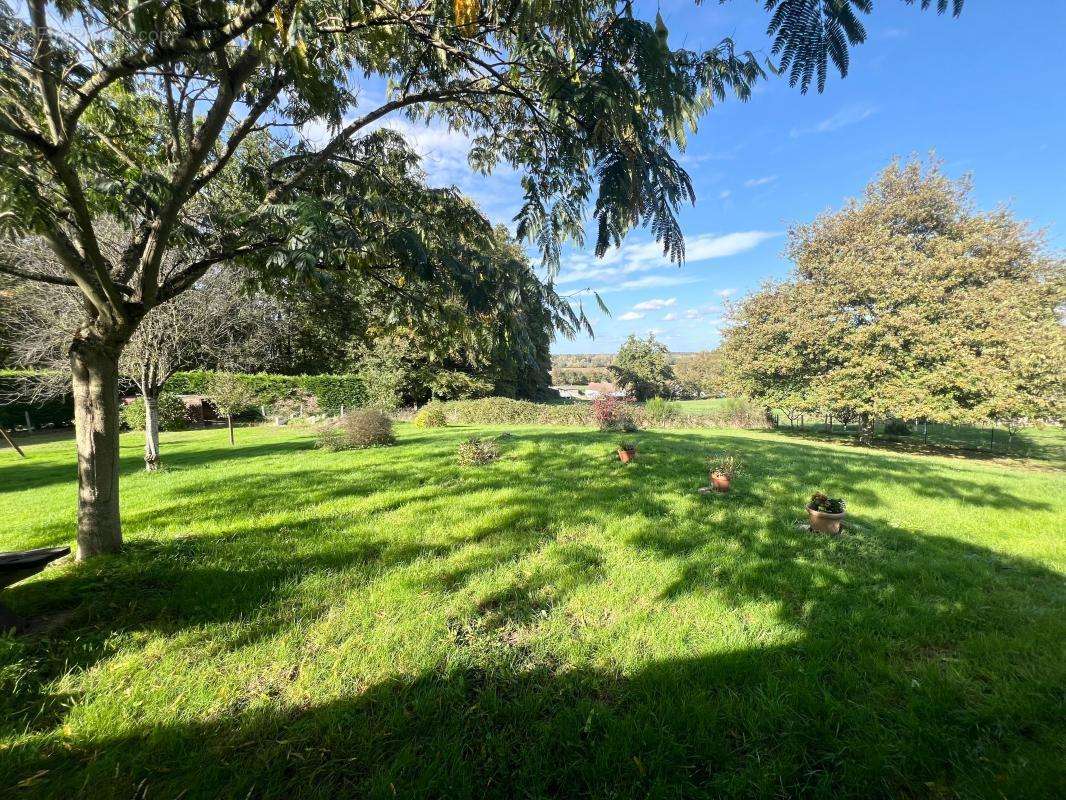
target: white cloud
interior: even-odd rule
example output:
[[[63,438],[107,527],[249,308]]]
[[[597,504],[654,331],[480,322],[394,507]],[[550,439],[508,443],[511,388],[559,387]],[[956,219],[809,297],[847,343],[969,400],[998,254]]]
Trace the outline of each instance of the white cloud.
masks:
[[[641,302],[634,305],[634,309],[643,311],[652,310],[658,310],[663,308],[670,307],[676,304],[676,298],[656,298]]]
[[[721,298],[725,299],[735,294],[736,290],[732,288],[727,288],[717,291],[716,294]]]
[[[724,200],[730,197],[732,193],[730,189],[726,189],[721,191],[718,195],[719,199]]]
[[[655,336],[661,335],[661,334],[665,333],[665,330],[661,328],[653,328],[648,328],[648,334]]]
[[[566,259],[564,269],[555,281],[560,284],[583,281],[621,279],[630,274],[666,268],[676,269],[676,265],[664,256],[661,245],[655,241],[629,244],[608,251],[601,260],[582,253],[574,254]],[[719,235],[708,233],[686,238],[685,254],[687,264],[731,256],[751,250],[766,240],[779,236],[777,232],[755,230],[737,232]],[[649,283],[644,285],[677,285],[672,283]],[[626,288],[639,288],[632,285]]]
[[[704,279],[677,275],[656,275],[625,281],[618,284],[603,286],[592,290],[601,294],[613,292],[640,289],[669,287],[700,282]]]
[[[670,322],[675,321],[679,319],[678,315],[675,313],[667,313],[663,318],[663,322]]]
[[[793,128],[789,135],[793,138],[809,134],[828,133],[863,121],[877,113],[878,109],[870,105],[852,105],[841,110],[813,126],[802,128]]]
[[[686,263],[695,263],[707,260],[732,256],[753,249],[763,242],[781,235],[777,232],[759,231],[744,231],[717,236],[706,234],[697,236],[686,240]]]
[[[631,311],[621,315],[618,319],[621,321],[630,321],[642,319],[645,315],[641,313],[633,311]]]
[[[744,186],[748,188],[753,188],[770,184],[776,181],[778,177],[777,175],[771,175],[769,176],[764,176],[750,179],[744,182]]]
[[[722,324],[724,320],[722,315],[724,311],[723,306],[716,304],[711,304],[697,308],[689,308],[684,313],[684,320],[691,322],[699,322],[703,325],[708,325],[712,327],[716,327]],[[716,293],[721,295],[721,292]]]

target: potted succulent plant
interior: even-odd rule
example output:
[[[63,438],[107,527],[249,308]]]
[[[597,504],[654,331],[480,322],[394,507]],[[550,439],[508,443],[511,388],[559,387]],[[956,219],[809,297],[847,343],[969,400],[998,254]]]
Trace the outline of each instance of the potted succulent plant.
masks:
[[[624,440],[618,443],[618,448],[617,453],[620,460],[624,463],[628,463],[636,458],[636,443],[631,441],[626,441]]]
[[[806,509],[808,513],[811,530],[821,532],[833,534],[839,533],[842,521],[845,516],[845,501],[837,498],[831,498],[819,492],[813,495],[807,505]]]
[[[728,492],[733,479],[742,472],[742,464],[736,456],[727,453],[712,455],[708,460],[710,483],[713,490],[720,493]]]

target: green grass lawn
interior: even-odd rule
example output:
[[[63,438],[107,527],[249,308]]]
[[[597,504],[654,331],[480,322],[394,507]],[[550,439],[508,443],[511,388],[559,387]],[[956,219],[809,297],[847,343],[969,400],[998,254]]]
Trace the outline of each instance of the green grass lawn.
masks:
[[[683,413],[692,414],[710,413],[723,407],[728,402],[728,398],[706,398],[708,399],[686,400],[672,401]]]
[[[137,798],[540,797],[1065,797],[1066,474],[1048,469],[904,454],[743,431],[641,432],[637,462],[623,467],[612,452],[616,436],[572,429],[512,429],[501,462],[476,469],[455,466],[455,447],[472,429],[422,431],[401,425],[396,447],[347,454],[314,451],[307,432],[266,427],[241,429],[232,449],[223,430],[163,435],[166,472],[143,474],[138,436],[123,437],[125,554],[83,565],[63,564],[3,593],[8,605],[39,620],[37,635],[0,638],[0,796]],[[72,442],[29,445],[27,461],[0,450],[0,550],[70,542],[74,498]],[[848,531],[837,538],[799,530],[804,501],[815,488],[848,498]],[[700,497],[703,456],[721,448],[739,452],[751,467],[729,496]]]
[[[1066,429],[1054,426],[1022,428],[1011,437],[1004,427],[980,427],[934,424],[912,426],[913,433],[906,436],[884,436],[882,422],[875,426],[880,443],[911,450],[932,451],[961,450],[998,457],[1040,460],[1061,469],[1066,469]],[[804,415],[801,426],[798,421],[793,425],[788,422],[787,415],[778,411],[779,433],[791,436],[800,436],[841,441],[857,438],[859,431],[857,423],[846,426],[835,420],[831,432],[827,431],[824,418],[819,419],[818,415]],[[728,397],[694,400],[672,401],[682,413],[695,415],[712,414],[729,402]]]

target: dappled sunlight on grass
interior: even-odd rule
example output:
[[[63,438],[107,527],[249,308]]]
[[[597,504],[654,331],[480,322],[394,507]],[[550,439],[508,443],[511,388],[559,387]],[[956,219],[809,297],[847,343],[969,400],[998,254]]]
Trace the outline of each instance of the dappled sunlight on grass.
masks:
[[[12,606],[40,619],[72,613],[47,636],[1,639],[0,772],[23,779],[47,770],[25,790],[27,795],[129,797],[144,786],[148,796],[435,795],[655,795],[1052,795],[1061,777],[1057,759],[1066,611],[1064,528],[1066,476],[794,439],[763,431],[640,431],[636,463],[620,464],[611,435],[565,428],[511,428],[498,463],[467,469],[455,464],[455,447],[477,429],[417,430],[401,425],[398,446],[361,452],[319,453],[300,429],[243,428],[233,449],[219,430],[164,436],[164,473],[141,474],[137,437],[123,438],[125,554],[53,569],[5,593]],[[25,463],[0,453],[0,549],[69,542],[73,523],[72,448],[63,442],[32,447]],[[799,529],[805,501],[816,488],[848,499],[847,530],[835,538]],[[737,452],[749,469],[728,496],[700,496],[709,451]]]

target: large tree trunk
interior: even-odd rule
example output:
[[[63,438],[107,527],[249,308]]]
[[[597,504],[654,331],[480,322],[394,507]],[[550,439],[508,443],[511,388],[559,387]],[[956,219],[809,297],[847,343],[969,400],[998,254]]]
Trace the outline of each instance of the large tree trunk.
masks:
[[[93,338],[83,338],[78,336],[70,348],[78,461],[78,503],[77,558],[81,560],[100,554],[117,552],[121,549],[122,539],[119,506],[119,422],[118,399],[118,361],[121,345],[105,343]]]
[[[145,406],[145,470],[154,471],[158,470],[161,464],[159,445],[158,393],[144,388],[142,394]]]

